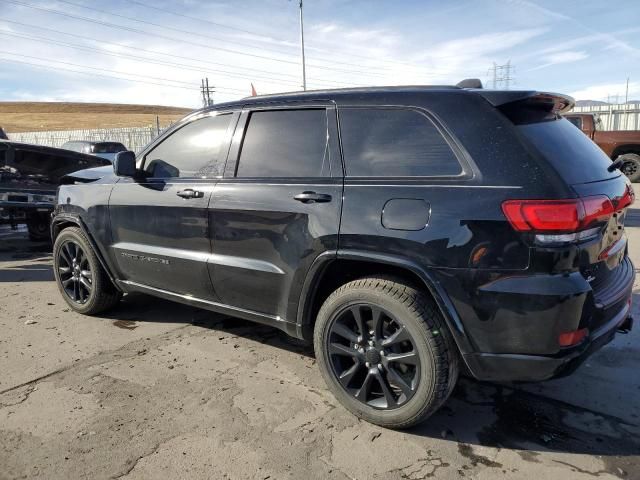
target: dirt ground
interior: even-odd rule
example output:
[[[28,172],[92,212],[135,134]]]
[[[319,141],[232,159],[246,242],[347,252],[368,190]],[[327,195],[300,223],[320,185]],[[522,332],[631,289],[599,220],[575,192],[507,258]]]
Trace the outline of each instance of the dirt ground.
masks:
[[[85,103],[49,102],[0,102],[0,126],[8,133],[39,131],[129,127],[144,127],[156,124],[156,114],[162,126],[171,123],[189,113],[190,109],[163,106]]]
[[[501,386],[462,379],[448,403],[423,425],[404,432],[386,430],[360,421],[343,409],[326,390],[310,350],[295,344],[277,330],[140,295],[127,297],[117,309],[102,318],[83,317],[69,311],[52,281],[51,258],[45,246],[28,243],[25,232],[14,232],[0,228],[0,478],[91,479],[123,478],[246,479],[523,479],[640,479],[640,332],[619,336],[570,377],[540,384]],[[640,266],[640,209],[628,217],[631,257]],[[634,294],[634,311],[637,319],[640,294]]]

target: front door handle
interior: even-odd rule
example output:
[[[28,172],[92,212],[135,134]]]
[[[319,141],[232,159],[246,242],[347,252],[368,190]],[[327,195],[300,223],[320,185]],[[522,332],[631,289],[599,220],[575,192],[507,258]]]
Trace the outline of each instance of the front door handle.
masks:
[[[176,195],[186,199],[197,198],[203,198],[204,196],[204,192],[192,189],[185,189],[177,192]]]
[[[323,203],[330,202],[332,199],[331,195],[328,194],[318,193],[311,191],[305,191],[299,194],[298,194],[293,197],[294,199],[303,203]]]

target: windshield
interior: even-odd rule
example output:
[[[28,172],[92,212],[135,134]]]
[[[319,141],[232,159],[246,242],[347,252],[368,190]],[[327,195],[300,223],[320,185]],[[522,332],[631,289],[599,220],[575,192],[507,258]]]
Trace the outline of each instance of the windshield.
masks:
[[[521,125],[516,127],[526,138],[553,166],[568,183],[573,184],[591,182],[616,177],[620,175],[619,171],[610,172],[606,169],[611,165],[611,161],[599,147],[566,119],[559,119],[544,122]]]

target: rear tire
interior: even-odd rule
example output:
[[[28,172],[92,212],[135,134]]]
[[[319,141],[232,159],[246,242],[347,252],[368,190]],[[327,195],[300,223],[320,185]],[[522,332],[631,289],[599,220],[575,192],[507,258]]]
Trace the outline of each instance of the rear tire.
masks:
[[[317,361],[326,384],[340,403],[355,415],[369,422],[388,428],[407,428],[425,420],[445,402],[455,386],[459,372],[457,350],[437,306],[430,296],[399,279],[391,277],[366,277],[345,284],[330,295],[319,310],[314,332],[314,347]]]
[[[640,181],[640,155],[632,153],[627,153],[619,156],[617,159],[622,159],[623,163],[620,169],[633,183]]]
[[[94,315],[105,311],[115,306],[123,295],[114,287],[99,261],[89,241],[80,228],[70,227],[63,230],[57,237],[53,248],[54,274],[57,285],[63,297],[72,309],[79,313],[87,315]]]

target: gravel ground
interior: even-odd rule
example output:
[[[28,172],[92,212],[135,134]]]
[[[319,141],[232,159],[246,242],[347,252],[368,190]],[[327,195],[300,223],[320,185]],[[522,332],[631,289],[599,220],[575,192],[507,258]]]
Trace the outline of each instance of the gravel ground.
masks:
[[[462,379],[446,406],[423,425],[404,432],[387,430],[359,421],[340,407],[327,391],[316,368],[313,353],[270,328],[140,295],[129,295],[116,310],[101,318],[82,317],[69,310],[52,282],[51,257],[45,246],[29,243],[24,231],[12,232],[2,226],[0,238],[0,478],[93,479],[111,478],[350,479],[541,479],[640,478],[640,390],[638,328],[629,335],[621,336],[594,356],[571,377],[540,384],[501,386]],[[640,266],[640,209],[627,219],[634,263]],[[634,294],[637,319],[640,294]]]

